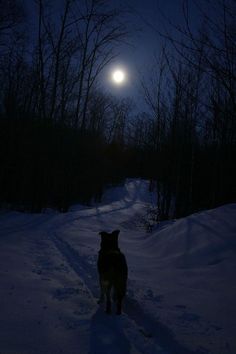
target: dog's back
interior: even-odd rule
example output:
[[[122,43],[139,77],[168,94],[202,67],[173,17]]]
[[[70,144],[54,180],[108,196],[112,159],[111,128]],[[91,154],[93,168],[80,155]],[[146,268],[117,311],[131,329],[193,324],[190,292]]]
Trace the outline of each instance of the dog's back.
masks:
[[[119,229],[110,234],[105,232],[100,233],[102,238],[101,243],[101,250],[99,251],[98,264],[97,262],[100,280],[101,292],[101,302],[105,294],[107,298],[107,312],[109,313],[111,309],[110,298],[110,292],[112,287],[114,290],[114,296],[117,303],[117,313],[120,314],[121,312],[121,306],[123,297],[125,296],[128,271],[126,260],[124,255],[120,251],[118,247],[118,239]]]

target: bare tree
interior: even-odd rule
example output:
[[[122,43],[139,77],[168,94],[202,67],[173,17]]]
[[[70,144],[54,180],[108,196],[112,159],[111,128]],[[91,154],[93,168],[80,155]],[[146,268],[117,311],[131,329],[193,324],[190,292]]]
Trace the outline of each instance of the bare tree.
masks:
[[[7,0],[9,1],[0,0],[0,47],[7,47],[8,45],[9,39],[12,35],[14,31],[16,31],[20,24],[22,24],[23,20],[25,16],[23,8],[18,0]]]
[[[59,115],[61,122],[66,114],[66,108],[72,112],[74,109],[74,115],[73,126],[84,130],[86,127],[86,117],[88,109],[90,94],[95,86],[99,75],[104,68],[114,57],[114,44],[123,39],[126,32],[120,20],[118,12],[109,6],[108,1],[96,0],[88,0],[81,2],[74,0],[64,0],[64,7],[61,11],[61,18],[60,23],[53,24],[46,10],[47,4],[47,0],[37,0],[38,8],[38,61],[40,96],[41,100],[40,106],[42,111],[47,111],[42,116],[47,116],[52,120],[58,119]]]
[[[80,126],[84,130],[86,126],[86,116],[90,91],[96,83],[97,77],[104,68],[114,57],[114,44],[123,39],[126,34],[125,26],[120,22],[120,12],[109,8],[109,2],[101,0],[91,0],[86,2],[85,12],[82,12],[83,21],[77,23],[77,34],[81,44],[80,61],[78,79],[78,95],[76,107],[75,122],[75,126],[78,126],[80,118],[81,119]]]

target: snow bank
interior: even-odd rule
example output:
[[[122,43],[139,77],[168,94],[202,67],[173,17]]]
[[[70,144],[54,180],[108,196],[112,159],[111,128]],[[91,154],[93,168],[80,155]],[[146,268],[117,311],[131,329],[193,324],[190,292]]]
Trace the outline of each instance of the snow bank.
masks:
[[[150,253],[155,254],[163,264],[168,264],[175,267],[182,267],[189,268],[196,267],[211,266],[219,264],[223,262],[229,264],[234,263],[236,248],[236,204],[232,204],[195,214],[176,221],[160,231],[156,230],[148,240],[146,244]]]

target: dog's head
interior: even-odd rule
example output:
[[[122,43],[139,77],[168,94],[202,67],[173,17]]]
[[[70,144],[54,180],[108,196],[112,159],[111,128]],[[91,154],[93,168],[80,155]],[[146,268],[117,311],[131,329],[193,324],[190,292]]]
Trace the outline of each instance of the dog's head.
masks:
[[[106,251],[108,251],[119,250],[118,245],[118,236],[120,232],[120,230],[114,230],[112,233],[108,233],[103,231],[98,234],[101,235],[101,250]]]

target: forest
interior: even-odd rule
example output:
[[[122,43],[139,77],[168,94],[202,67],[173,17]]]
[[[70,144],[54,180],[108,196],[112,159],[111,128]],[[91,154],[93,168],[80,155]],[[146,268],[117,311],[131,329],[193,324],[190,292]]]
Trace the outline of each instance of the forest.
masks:
[[[78,202],[89,204],[92,200],[99,202],[106,186],[121,183],[128,177],[138,177],[150,180],[150,189],[155,188],[157,195],[156,218],[162,220],[181,217],[197,211],[236,201],[236,20],[235,3],[229,0],[213,2],[218,16],[211,16],[203,7],[199,9],[202,19],[198,29],[192,29],[188,13],[188,1],[182,1],[183,24],[180,28],[172,25],[171,33],[156,26],[154,30],[161,49],[150,66],[150,76],[140,77],[140,87],[147,110],[138,113],[133,110],[135,103],[130,97],[118,98],[104,92],[99,83],[100,77],[105,67],[115,59],[117,48],[129,38],[129,30],[126,25],[128,13],[115,7],[109,0],[64,0],[56,16],[49,0],[35,0],[34,28],[30,25],[24,2],[18,0],[0,1],[0,207],[23,211],[41,212],[48,207],[55,208],[62,212],[67,212],[72,204]]]

